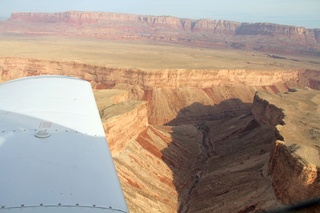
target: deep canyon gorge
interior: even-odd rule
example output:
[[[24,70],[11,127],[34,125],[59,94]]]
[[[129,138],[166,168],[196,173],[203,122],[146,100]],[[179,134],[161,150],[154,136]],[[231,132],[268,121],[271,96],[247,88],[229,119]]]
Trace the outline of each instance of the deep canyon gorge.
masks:
[[[136,69],[116,69],[69,62],[63,62],[15,58],[0,58],[1,82],[24,76],[54,74],[74,76],[90,81],[95,91],[96,99],[108,141],[129,208],[133,212],[251,212],[274,208],[283,204],[300,201],[318,193],[318,167],[303,161],[295,161],[291,154],[290,149],[278,141],[280,137],[276,126],[283,123],[284,114],[281,102],[275,105],[261,94],[255,91],[264,91],[272,94],[291,93],[294,101],[295,91],[306,86],[310,87],[316,98],[310,100],[318,107],[320,79],[317,71],[305,70],[252,71],[240,70],[168,70],[148,71]],[[300,197],[290,196],[295,191],[285,192],[284,181],[291,182],[289,190],[301,190],[309,187],[308,170],[309,166],[314,171],[313,175],[312,188]],[[293,160],[289,165],[283,165],[282,158]],[[302,182],[284,179],[283,177],[299,180],[303,177],[306,181]],[[314,124],[313,134],[318,134],[319,128]],[[296,169],[297,162],[303,162],[300,171]],[[317,107],[314,112],[320,112]]]

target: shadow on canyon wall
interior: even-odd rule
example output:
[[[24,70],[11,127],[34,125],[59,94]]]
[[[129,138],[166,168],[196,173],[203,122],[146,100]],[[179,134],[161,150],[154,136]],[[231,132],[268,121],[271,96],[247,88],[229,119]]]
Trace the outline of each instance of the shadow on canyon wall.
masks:
[[[209,106],[198,103],[194,103],[180,110],[176,118],[166,124],[172,126],[171,136],[172,140],[167,147],[161,151],[163,160],[171,170],[173,175],[173,183],[178,194],[178,213],[195,212],[236,212],[240,213],[263,212],[284,207],[276,196],[269,172],[270,153],[273,149],[276,136],[274,128],[267,125],[261,125],[251,113],[251,103],[244,103],[239,99],[228,99],[216,105]],[[308,206],[305,212],[318,212],[318,207]]]
[[[198,102],[196,102],[187,107],[184,108],[179,111],[177,117],[164,125],[175,126],[185,124],[198,124],[205,121],[218,120],[224,118],[229,118],[237,116],[246,113],[251,112],[251,108],[252,104],[250,103],[243,103],[240,99],[236,98],[232,98],[221,102],[218,104],[210,106],[211,105],[204,105]]]
[[[247,122],[245,126],[241,130],[242,132],[249,131],[259,126],[259,124],[255,122],[251,113],[251,103],[243,103],[240,99],[229,99],[215,105],[204,105],[200,103],[194,103],[189,106],[184,108],[179,111],[177,117],[166,124],[167,125],[172,126],[172,141],[168,146],[168,147],[162,150],[162,159],[173,172],[173,183],[176,188],[178,195],[178,212],[190,212],[195,210],[191,206],[194,198],[197,193],[196,187],[201,180],[201,176],[204,171],[206,162],[209,158],[219,156],[214,147],[214,143],[209,139],[212,135],[212,129],[208,123],[218,125],[224,120],[232,119],[241,115],[245,117],[249,116],[251,120]],[[209,205],[211,204],[204,201],[203,205]],[[230,137],[226,135],[223,137]],[[222,129],[227,127],[221,127]]]

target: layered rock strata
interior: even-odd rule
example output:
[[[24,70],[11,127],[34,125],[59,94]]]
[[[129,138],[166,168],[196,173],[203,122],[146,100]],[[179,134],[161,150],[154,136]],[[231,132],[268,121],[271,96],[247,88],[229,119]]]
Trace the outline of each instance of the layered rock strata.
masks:
[[[0,24],[0,32],[7,33],[11,33],[39,35],[57,35],[70,36],[91,37],[107,39],[147,39],[164,41],[185,43],[210,47],[245,49],[252,49],[262,51],[269,51],[287,53],[306,53],[319,55],[320,49],[320,29],[307,29],[303,27],[279,25],[268,23],[242,23],[229,21],[201,19],[197,20],[180,18],[168,16],[150,16],[126,14],[95,12],[87,12],[71,11],[62,13],[13,13],[9,19]]]
[[[185,87],[206,88],[225,85],[232,86],[244,85],[245,86],[259,86],[274,85],[285,82],[298,81],[300,70],[255,70],[233,69],[199,70],[176,69],[152,70],[114,68],[77,63],[78,62],[67,62],[34,59],[16,58],[5,57],[7,58],[0,58],[0,80],[1,82],[20,77],[45,74],[59,74],[72,76],[76,76],[91,82],[94,88],[110,88],[116,84],[138,85],[146,89],[151,88],[181,88]],[[309,71],[305,71],[306,75]]]
[[[290,155],[286,155],[288,149],[287,145],[279,147],[279,140],[273,150],[275,140],[283,138],[283,133],[275,134],[274,127],[279,123],[283,125],[287,122],[284,117],[286,113],[278,108],[283,101],[274,102],[257,95],[254,101],[253,115],[243,112],[213,119],[209,116],[227,103],[240,107],[246,104],[231,99],[223,101],[216,105],[211,106],[198,103],[190,105],[181,110],[173,121],[175,126],[159,126],[151,125],[144,127],[140,133],[132,138],[129,142],[125,140],[126,145],[117,151],[114,157],[124,191],[131,211],[142,212],[146,210],[153,212],[253,212],[266,210],[281,206],[273,191],[273,186],[279,199],[286,204],[313,197],[309,190],[316,194],[319,187],[315,184],[317,180],[314,167],[305,165],[300,168],[298,161]],[[299,102],[293,102],[303,104],[295,107],[310,107],[311,112],[317,114],[319,110],[311,107],[315,104],[304,104],[302,100],[318,101],[319,97],[303,93]],[[295,89],[289,89],[289,93],[278,96],[283,97],[287,95],[289,100],[294,99]],[[188,117],[201,114],[202,111],[202,116],[188,121]],[[312,130],[313,140],[317,138],[316,131]],[[268,165],[272,176],[272,181],[269,176]],[[133,126],[128,131],[135,131]],[[308,187],[311,182],[316,185]],[[289,106],[295,106],[290,101]],[[117,142],[122,142],[121,136]],[[300,199],[292,199],[292,196]],[[275,93],[274,89],[269,91]]]
[[[130,140],[136,138],[148,125],[147,106],[145,102],[137,101],[127,101],[100,109],[103,124],[110,148],[113,152],[113,155],[115,155],[121,150],[126,147]]]
[[[108,141],[111,150],[121,183],[129,208],[131,212],[176,212],[178,205],[178,194],[173,183],[172,172],[163,159],[168,159],[174,157],[168,153],[166,157],[160,151],[169,145],[172,141],[171,132],[170,128],[162,127],[158,127],[150,125],[146,126],[147,122],[147,116],[145,102],[125,100],[118,99],[128,92],[124,90],[96,90],[95,95]],[[184,157],[181,152],[181,158],[191,161],[196,159]],[[196,143],[190,140],[189,144],[196,148]],[[183,140],[189,140],[189,136],[185,136]]]
[[[178,112],[184,108],[196,102],[209,106],[219,103],[223,100],[230,99],[239,99],[239,101],[246,103],[251,103],[256,90],[260,89],[275,92],[287,91],[290,86],[299,86],[299,78],[301,71],[297,70],[262,71],[244,70],[159,70],[119,69],[95,66],[71,62],[62,62],[30,59],[8,58],[0,58],[0,81],[5,81],[16,78],[25,76],[49,74],[58,74],[74,76],[90,81],[94,88],[108,88],[127,89],[129,100],[142,100],[147,101],[149,123],[154,124],[175,123]],[[214,119],[235,113],[242,113],[246,111],[250,111],[250,105],[240,107],[236,104],[228,103],[211,113],[212,109],[208,106],[206,114]],[[183,117],[189,120],[198,119],[204,114],[195,106],[188,111],[183,111],[187,116],[191,110],[192,115]],[[307,76],[307,71],[305,71],[305,76]]]
[[[108,128],[112,122],[111,129],[126,124],[124,117],[129,114],[121,109],[120,112],[110,111],[102,117],[106,131],[107,139],[112,138],[116,143],[125,145],[119,146],[111,145],[111,149],[120,179],[131,212],[239,212],[244,211],[248,212],[269,209],[280,205],[275,197],[267,171],[269,157],[274,137],[273,128],[260,125],[249,111],[221,116],[214,119],[209,115],[229,104],[240,107],[245,104],[238,100],[229,99],[212,106],[199,103],[189,105],[179,112],[173,126],[148,125],[142,128],[137,125],[132,125],[119,135]],[[111,100],[125,92],[110,93],[113,90],[95,91],[97,101],[100,111],[113,105],[113,101],[107,101],[109,96]],[[194,113],[202,116],[197,119],[190,120],[186,119]],[[135,116],[133,123],[140,121],[141,117]],[[130,108],[129,113],[139,109],[137,104],[135,109]],[[130,139],[122,136],[122,134],[130,135]],[[139,135],[131,133],[136,133],[140,129]],[[183,111],[189,111],[188,115]]]

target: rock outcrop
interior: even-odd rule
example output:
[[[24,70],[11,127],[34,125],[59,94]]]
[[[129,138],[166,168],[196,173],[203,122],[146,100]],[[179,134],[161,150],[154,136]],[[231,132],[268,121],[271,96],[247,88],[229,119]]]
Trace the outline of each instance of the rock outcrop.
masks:
[[[288,92],[280,95],[275,95],[259,92],[256,94],[253,105],[253,113],[260,123],[275,128],[275,144],[270,157],[269,172],[272,177],[273,187],[278,198],[285,204],[296,203],[319,196],[320,192],[320,181],[319,177],[320,173],[319,147],[320,135],[319,123],[320,119],[319,115],[320,109],[320,95],[319,91],[306,88],[304,89],[292,89]]]
[[[188,45],[194,45],[210,47],[247,49],[272,52],[277,53],[296,53],[320,55],[320,29],[307,29],[303,27],[289,26],[266,23],[242,23],[230,21],[201,19],[197,20],[173,17],[169,16],[151,16],[98,12],[87,12],[71,11],[62,13],[13,13],[9,19],[0,24],[0,33],[10,33],[40,35],[55,35],[72,36],[89,37],[111,39],[146,39],[184,43],[188,42]]]

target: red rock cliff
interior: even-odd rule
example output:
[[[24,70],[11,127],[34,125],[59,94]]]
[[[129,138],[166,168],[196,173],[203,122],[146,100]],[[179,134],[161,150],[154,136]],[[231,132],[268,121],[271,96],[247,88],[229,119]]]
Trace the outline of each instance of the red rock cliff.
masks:
[[[101,67],[73,62],[62,62],[33,59],[11,58],[0,58],[0,82],[9,80],[20,77],[33,75],[48,74],[61,74],[80,77],[91,82],[94,88],[100,84],[123,83],[131,85],[138,85],[146,89],[151,88],[178,88],[185,87],[208,88],[215,86],[237,86],[242,85],[259,86],[274,85],[281,82],[298,81],[300,70],[281,70],[273,71],[228,69],[210,70],[187,70],[183,69],[175,70],[154,70],[128,69]]]

